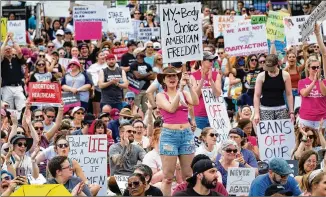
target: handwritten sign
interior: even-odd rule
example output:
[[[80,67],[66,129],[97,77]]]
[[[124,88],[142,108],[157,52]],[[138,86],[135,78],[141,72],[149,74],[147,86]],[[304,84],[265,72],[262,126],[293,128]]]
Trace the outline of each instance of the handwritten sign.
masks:
[[[133,31],[128,33],[129,40],[137,40],[138,36],[138,31],[139,31],[138,29],[140,28],[140,24],[143,22],[139,20],[132,20],[132,23]]]
[[[51,17],[69,17],[69,13],[70,3],[69,1],[43,1],[44,9],[44,13],[45,11],[46,16]]]
[[[309,16],[306,20],[302,25],[302,40],[307,40],[310,35],[314,30],[314,24],[318,21],[322,21],[326,19],[326,1],[322,1],[314,10]]]
[[[120,33],[118,32],[132,32],[133,30],[130,13],[129,9],[127,7],[123,8],[119,7],[121,8],[109,8],[107,11],[108,20],[107,18],[109,29],[107,29],[111,32],[117,32],[119,35]]]
[[[120,47],[118,48],[114,48],[112,49],[112,53],[116,56],[118,61],[121,61],[121,57],[126,53],[128,52],[128,47]]]
[[[101,32],[102,27],[102,23],[100,22],[86,22],[79,21],[75,22],[75,40],[90,40],[95,39],[93,40],[98,40],[102,38],[102,30]]]
[[[218,16],[214,15],[213,18],[214,32],[214,36],[217,37],[223,35],[223,31],[226,29],[230,28],[233,24],[239,21],[241,21],[245,20],[245,17],[243,16],[228,16],[220,15]]]
[[[14,36],[13,40],[19,44],[20,45],[26,45],[26,34],[25,27],[26,29],[25,20],[8,20],[7,23],[7,32],[11,32],[15,35]]]
[[[199,138],[201,134],[202,130],[198,128],[197,127],[194,133],[194,138],[195,146],[198,147],[200,146],[202,142],[199,140]]]
[[[273,11],[269,11],[269,13],[266,26],[267,30],[267,38],[270,40],[275,40],[284,41],[285,36],[284,31],[283,17],[287,17],[290,15],[287,13],[282,12],[278,11],[278,12]]]
[[[249,194],[250,188],[252,182],[255,178],[255,169],[253,168],[241,168],[229,167],[228,170],[227,184],[227,188],[226,188],[229,194],[239,196],[243,195],[247,196]]]
[[[71,135],[66,137],[68,141],[70,146],[69,158],[77,161],[80,165],[83,170],[86,177],[90,185],[91,184],[100,184],[101,188],[97,196],[106,196],[107,188],[107,135]]]
[[[138,34],[137,32],[138,40],[145,42],[149,41],[154,36],[158,38],[159,40],[160,38],[160,27],[156,27],[152,28],[153,27],[150,27],[146,28],[138,28]]]
[[[266,24],[267,20],[267,19],[266,15],[252,15],[251,18],[251,23],[252,25],[259,24]]]
[[[59,64],[63,66],[64,66],[64,67],[67,71],[67,67],[70,62],[72,59],[66,58],[59,58]]]
[[[284,27],[286,38],[287,46],[289,47],[292,45],[299,45],[303,44],[302,35],[301,29],[303,24],[309,16],[307,15],[302,15],[304,16],[285,17],[284,18]],[[315,36],[313,32],[308,38],[307,41],[309,44],[313,43],[317,43],[316,37]]]
[[[181,62],[196,60],[202,60],[203,56],[202,35],[202,26],[201,7],[201,3],[185,3],[183,4],[169,4],[160,6],[160,21],[161,27],[162,47],[162,51],[163,59],[164,63]]]
[[[269,161],[274,158],[282,158],[286,160],[291,160],[291,152],[295,146],[295,140],[294,127],[290,119],[284,119],[282,120],[268,120],[259,122],[257,126],[257,134],[259,147],[260,159],[263,161]]]
[[[0,25],[1,32],[0,32],[1,34],[0,41],[4,42],[3,41],[5,40],[7,33],[7,23],[8,19],[6,18],[1,18],[1,25],[0,23],[1,27]]]
[[[128,180],[129,176],[119,175],[114,175],[115,178],[119,188],[121,192],[121,194],[124,194],[124,192],[128,187]]]
[[[46,104],[46,105],[50,105],[58,107],[61,105],[61,88],[58,83],[54,83],[36,82],[30,82],[29,85],[29,92],[31,100],[31,104],[34,106],[38,106]]]
[[[73,16],[74,22],[80,21],[85,22],[102,22],[102,31],[106,31],[108,30],[107,13],[107,8],[104,6],[76,6],[74,7],[73,8]]]
[[[226,52],[231,56],[247,56],[251,54],[257,54],[264,53],[268,52],[268,47],[266,35],[266,28],[264,24],[260,24],[258,25],[252,25],[240,26],[228,29],[226,29],[223,33],[229,35],[224,37],[225,45],[225,52]]]
[[[207,112],[208,117],[210,125],[215,131],[215,132],[219,134],[219,136],[217,139],[217,144],[219,144],[225,140],[228,136],[229,132],[231,129],[231,125],[229,120],[225,102],[223,97],[216,97],[213,92],[211,88],[203,88],[202,91],[202,95],[204,100],[206,112]]]

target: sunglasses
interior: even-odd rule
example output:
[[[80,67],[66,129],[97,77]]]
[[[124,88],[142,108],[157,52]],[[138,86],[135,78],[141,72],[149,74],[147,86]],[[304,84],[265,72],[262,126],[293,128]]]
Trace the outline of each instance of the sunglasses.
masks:
[[[149,14],[146,16],[153,16],[153,14]]]
[[[84,112],[76,112],[77,115],[84,115]]]
[[[50,118],[54,119],[55,117],[54,116],[46,115],[49,119]]]
[[[127,100],[132,101],[136,98],[130,97],[128,98],[127,99]]]
[[[67,143],[63,143],[65,144],[57,144],[57,147],[62,148],[60,149],[67,148],[69,147],[69,144]]]
[[[43,63],[39,63],[41,64],[37,64],[37,66],[45,66],[45,64]]]
[[[49,45],[51,46],[46,46],[49,48],[54,48],[54,45]]]
[[[115,43],[114,45],[116,46],[120,46],[122,44],[120,43]]]
[[[10,181],[11,179],[11,177],[10,176],[6,176],[2,178],[1,179],[1,180],[5,180]]]
[[[44,58],[45,58],[45,55],[40,55],[37,57]]]
[[[131,120],[133,118],[129,117],[123,117],[124,119]]]
[[[153,48],[153,46],[147,46],[147,48]]]
[[[132,134],[130,133],[136,134],[136,131],[134,130],[126,130],[127,133]]]
[[[38,130],[43,131],[44,129],[44,127],[34,127],[35,130]]]
[[[27,143],[18,142],[18,144],[17,142],[18,147],[23,147],[21,146],[27,147]]]
[[[265,64],[267,62],[265,61],[259,61],[260,64]]]
[[[135,182],[128,183],[128,187],[131,188],[133,187],[131,186],[137,187],[141,184],[140,183],[139,181],[133,181]]]
[[[35,116],[35,118],[43,118],[43,115],[38,115],[40,116]]]
[[[317,66],[312,66],[310,67],[312,70],[316,70],[317,68],[317,70],[321,67]]]
[[[163,58],[158,58],[157,61],[161,61],[162,59]]]
[[[20,135],[25,135],[25,133],[23,132],[19,132],[18,130],[17,134]]]
[[[287,178],[289,175],[280,175],[278,174],[283,179]],[[276,173],[277,174],[277,173]]]
[[[307,135],[307,138],[312,139],[316,138],[315,137],[314,135]]]
[[[238,152],[238,150],[236,149],[228,149],[224,150],[228,153],[229,153],[233,152],[234,154]]]
[[[219,52],[216,54],[220,55],[225,53],[224,52]]]
[[[251,62],[255,62],[253,61],[257,62],[259,60],[255,59],[250,59]]]
[[[312,48],[317,49],[319,48],[319,46],[315,46]]]
[[[209,136],[211,137],[215,137],[213,136],[217,137],[220,135],[217,133],[210,133]]]

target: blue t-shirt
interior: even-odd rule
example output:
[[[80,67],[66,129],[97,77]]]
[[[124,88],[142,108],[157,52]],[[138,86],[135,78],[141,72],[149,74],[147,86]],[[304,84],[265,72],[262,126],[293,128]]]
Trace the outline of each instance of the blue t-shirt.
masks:
[[[119,130],[120,122],[119,124],[119,119],[115,120],[113,120],[109,122],[108,127],[112,132],[112,138],[114,139],[115,143],[121,142],[120,141]]]
[[[254,179],[254,180],[251,185],[250,189],[249,196],[265,196],[265,191],[269,186],[273,184],[271,180],[270,179],[269,174],[263,174],[265,175],[260,175]],[[288,176],[288,178],[287,182],[284,186],[285,190],[288,190],[292,192],[293,194],[293,196],[300,196],[301,192],[302,193],[297,182],[292,176]]]
[[[244,160],[248,163],[247,164],[254,168],[258,168],[258,166],[256,158],[254,154],[249,150],[245,149],[241,149],[241,151],[240,151],[243,156]],[[221,154],[218,154],[216,159],[216,163],[220,160],[221,156]]]

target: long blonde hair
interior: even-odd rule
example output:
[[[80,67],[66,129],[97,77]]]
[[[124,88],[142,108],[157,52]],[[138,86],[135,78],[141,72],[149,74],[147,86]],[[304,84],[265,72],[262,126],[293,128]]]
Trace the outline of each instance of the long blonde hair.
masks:
[[[312,63],[317,62],[320,64],[321,67],[321,64],[317,56],[313,55],[311,55],[307,60],[305,68],[305,74],[307,78],[308,78],[310,74],[309,72],[309,68]],[[319,73],[319,78],[321,74],[322,73]]]

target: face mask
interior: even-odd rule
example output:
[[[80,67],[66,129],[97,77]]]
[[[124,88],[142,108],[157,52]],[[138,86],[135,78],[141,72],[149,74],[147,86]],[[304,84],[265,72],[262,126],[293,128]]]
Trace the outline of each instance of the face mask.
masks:
[[[130,120],[122,118],[123,119],[119,119],[119,121],[120,125],[127,124],[131,123],[130,122]]]

